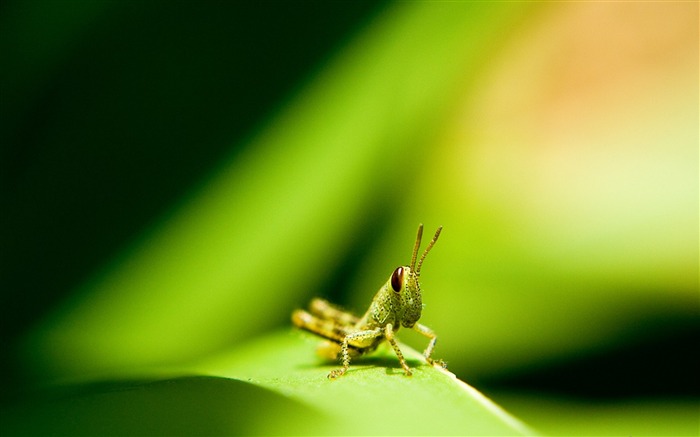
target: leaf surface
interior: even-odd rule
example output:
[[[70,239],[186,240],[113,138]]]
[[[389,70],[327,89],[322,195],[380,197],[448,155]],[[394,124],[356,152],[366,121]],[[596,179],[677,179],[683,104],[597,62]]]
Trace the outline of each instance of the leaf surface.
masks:
[[[449,434],[472,435],[523,435],[533,433],[521,423],[469,385],[459,380],[450,371],[427,365],[421,354],[405,345],[400,345],[413,372],[412,377],[406,377],[391,349],[384,343],[374,355],[356,359],[346,374],[336,380],[328,380],[327,373],[338,366],[316,357],[314,350],[318,342],[313,336],[296,332],[280,332],[251,343],[199,366],[198,371],[248,381],[309,405],[333,418],[333,428],[340,434],[373,434],[428,435]]]

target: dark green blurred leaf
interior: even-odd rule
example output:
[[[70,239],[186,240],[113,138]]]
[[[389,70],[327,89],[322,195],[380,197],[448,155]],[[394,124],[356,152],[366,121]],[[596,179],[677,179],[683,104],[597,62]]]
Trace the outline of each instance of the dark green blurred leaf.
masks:
[[[506,393],[498,393],[493,395],[506,408],[544,435],[591,436],[697,436],[699,432],[698,409],[698,401],[689,398],[667,399],[645,399],[603,400],[592,402],[566,397],[547,396],[542,394]]]
[[[67,436],[118,435],[186,436],[199,435],[256,435],[305,434],[305,429],[313,434],[330,428],[322,428],[327,419],[315,409],[254,385],[233,379],[202,376],[191,376],[147,382],[114,381],[67,387],[63,390],[74,390],[74,394],[54,395],[52,400],[38,401],[3,412],[2,435],[63,435]],[[267,415],[282,416],[285,420],[263,420]]]

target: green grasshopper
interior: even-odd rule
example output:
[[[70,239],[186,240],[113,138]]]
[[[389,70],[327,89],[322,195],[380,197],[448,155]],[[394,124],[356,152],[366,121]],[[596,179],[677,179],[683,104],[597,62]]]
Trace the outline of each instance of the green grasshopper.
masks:
[[[402,327],[411,328],[430,339],[429,343],[424,352],[424,357],[429,364],[446,365],[440,360],[433,360],[431,356],[437,340],[436,334],[429,328],[419,323],[423,307],[419,280],[421,267],[425,258],[436,242],[443,227],[438,228],[416,265],[417,256],[423,234],[423,225],[419,224],[410,265],[395,268],[388,281],[378,290],[367,311],[361,318],[334,306],[321,298],[314,298],[309,305],[309,311],[297,310],[292,313],[293,324],[326,339],[319,347],[317,351],[322,357],[335,360],[340,357],[343,367],[330,372],[327,377],[334,380],[346,373],[352,358],[374,351],[384,338],[390,343],[397,356],[406,376],[411,376],[412,372],[407,363],[395,338],[395,333]]]

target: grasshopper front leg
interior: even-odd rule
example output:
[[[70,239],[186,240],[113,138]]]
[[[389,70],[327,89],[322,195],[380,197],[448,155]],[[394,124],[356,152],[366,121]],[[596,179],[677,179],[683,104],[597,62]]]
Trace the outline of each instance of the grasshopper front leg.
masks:
[[[437,336],[434,331],[426,326],[419,323],[416,323],[413,327],[414,330],[427,337],[430,339],[429,343],[423,354],[426,360],[430,364],[437,364],[446,369],[446,364],[441,360],[434,360],[431,358],[433,350],[436,344],[437,340]]]
[[[342,368],[331,371],[328,375],[328,379],[335,379],[345,374],[349,367],[350,359],[348,351],[348,343],[351,341],[357,341],[370,339],[380,337],[382,334],[382,328],[375,328],[377,329],[359,331],[347,334],[342,341],[341,350]]]
[[[385,334],[384,332],[386,338],[390,343],[395,352],[400,363],[404,370],[406,376],[411,376],[412,372],[405,359],[394,336],[393,325],[390,323],[385,326]]]

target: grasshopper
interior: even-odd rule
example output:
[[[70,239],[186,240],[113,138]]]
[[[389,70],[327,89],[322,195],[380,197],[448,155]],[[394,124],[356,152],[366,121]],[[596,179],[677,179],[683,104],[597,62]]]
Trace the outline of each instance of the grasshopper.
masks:
[[[309,306],[309,311],[297,310],[292,313],[293,324],[326,339],[319,347],[317,351],[322,357],[334,360],[341,358],[342,368],[331,371],[328,375],[328,379],[335,379],[345,374],[348,370],[351,358],[374,351],[384,338],[390,343],[406,375],[411,376],[412,372],[407,363],[394,336],[401,326],[411,328],[430,339],[428,345],[424,352],[424,357],[429,364],[436,364],[446,367],[442,360],[433,360],[431,356],[437,340],[436,334],[429,328],[419,323],[423,307],[419,279],[423,261],[436,242],[443,227],[439,227],[418,261],[417,256],[423,234],[423,225],[419,224],[410,265],[397,267],[387,281],[377,292],[365,314],[361,318],[339,308],[320,298],[313,299]]]

